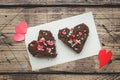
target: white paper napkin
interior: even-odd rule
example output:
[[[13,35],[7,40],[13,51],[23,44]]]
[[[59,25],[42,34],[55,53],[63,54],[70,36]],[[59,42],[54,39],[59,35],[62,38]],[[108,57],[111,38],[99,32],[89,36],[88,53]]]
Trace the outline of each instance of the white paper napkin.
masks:
[[[63,19],[56,21],[55,21],[41,25],[36,26],[34,27],[28,28],[28,30],[26,36],[26,41],[25,39],[26,46],[30,61],[31,67],[32,65],[32,70],[36,70],[52,66],[59,64],[60,64],[76,60],[86,58],[91,56],[98,55],[98,53],[101,48],[98,36],[95,25],[93,17],[92,12],[88,12],[90,13],[87,13],[71,17]],[[77,54],[68,47],[61,42],[58,38],[58,33],[59,29],[66,28],[64,27],[68,27],[70,28],[75,26],[81,23],[85,23],[89,28],[89,30],[90,32],[86,42],[82,51],[80,54]],[[52,32],[54,37],[55,37],[56,42],[56,46],[57,52],[58,54],[56,58],[38,58],[34,57],[29,53],[28,49],[28,45],[31,41],[36,40],[37,40],[38,36],[40,30],[48,30]]]

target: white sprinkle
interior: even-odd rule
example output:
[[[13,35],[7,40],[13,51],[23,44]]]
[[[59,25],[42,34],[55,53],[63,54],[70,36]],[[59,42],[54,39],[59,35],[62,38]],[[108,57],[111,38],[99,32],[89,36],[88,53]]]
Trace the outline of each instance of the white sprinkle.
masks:
[[[43,44],[46,46],[48,45],[44,42]]]
[[[54,54],[52,52],[49,54]]]
[[[51,51],[51,49],[48,49],[49,54]]]
[[[78,50],[78,48],[73,48],[76,50]]]
[[[70,43],[71,47],[73,45],[73,41],[71,40],[69,40],[68,43]]]
[[[46,41],[49,42],[51,40]]]
[[[39,40],[45,40],[45,38],[43,37]]]
[[[80,28],[80,27],[81,26],[77,27]]]
[[[76,44],[75,43],[71,46],[74,47]]]
[[[81,40],[75,40],[80,44],[81,44]]]
[[[50,54],[51,50],[51,48],[49,51]]]
[[[44,34],[47,35],[47,33]]]
[[[84,38],[81,38],[82,41]]]
[[[70,30],[68,35],[71,35],[73,32],[73,30]]]
[[[69,35],[66,36],[69,37]]]
[[[86,30],[83,31],[86,32]]]
[[[74,41],[70,40],[67,42],[71,44],[71,43]]]
[[[64,32],[66,31],[64,30],[63,30]]]
[[[45,33],[44,31],[43,34],[47,35],[46,31]]]
[[[55,48],[50,48],[53,49]]]
[[[84,38],[86,38],[87,34],[84,34]]]
[[[32,44],[29,45],[32,46]]]

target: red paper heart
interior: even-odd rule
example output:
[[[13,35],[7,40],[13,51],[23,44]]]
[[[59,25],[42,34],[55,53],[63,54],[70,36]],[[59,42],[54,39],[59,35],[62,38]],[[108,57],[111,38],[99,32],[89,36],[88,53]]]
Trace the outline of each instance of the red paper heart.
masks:
[[[110,51],[106,52],[106,50],[105,49],[101,49],[99,52],[98,59],[99,57],[100,67],[101,68],[105,65],[111,60],[112,56],[112,52]]]
[[[15,34],[13,37],[15,41],[21,41],[25,40],[25,34]]]
[[[26,22],[22,22],[16,26],[15,29],[16,33],[23,34],[25,34],[27,31],[27,23]]]
[[[15,29],[16,33],[13,37],[14,40],[17,41],[21,41],[25,40],[25,35],[27,31],[27,23],[26,22],[22,22],[16,26]]]

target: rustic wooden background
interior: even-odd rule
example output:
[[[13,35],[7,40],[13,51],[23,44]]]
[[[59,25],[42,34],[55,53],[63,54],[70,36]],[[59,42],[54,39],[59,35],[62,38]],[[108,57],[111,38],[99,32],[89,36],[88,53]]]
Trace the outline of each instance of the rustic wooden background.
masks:
[[[45,80],[62,80],[60,79],[69,80],[120,80],[120,28],[120,0],[0,0],[0,80],[39,80],[37,79]],[[112,51],[113,52],[113,56],[111,61],[105,66],[101,69],[99,69],[99,62],[97,56],[95,56],[88,58],[71,62],[43,69],[36,72],[32,72],[31,69],[30,65],[24,42],[14,42],[12,38],[12,37],[15,33],[14,29],[16,24],[20,23],[21,21],[25,21],[27,22],[29,27],[36,26],[34,25],[42,24],[53,21],[61,19],[84,13],[91,11],[92,11],[95,19],[96,26],[102,47]]]

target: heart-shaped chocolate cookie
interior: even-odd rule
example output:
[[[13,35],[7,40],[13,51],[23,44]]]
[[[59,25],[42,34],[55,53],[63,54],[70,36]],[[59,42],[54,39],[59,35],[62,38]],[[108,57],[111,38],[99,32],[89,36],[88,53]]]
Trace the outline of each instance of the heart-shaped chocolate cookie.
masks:
[[[75,52],[80,53],[81,52],[83,48],[89,33],[89,28],[88,30],[87,24],[86,26],[83,22],[82,24],[80,24],[76,26],[75,27],[70,29],[68,28],[66,28],[59,30],[58,37],[61,41],[75,51]]]
[[[54,37],[53,37],[51,32],[46,30],[40,30],[38,38],[38,39],[36,42],[35,40],[31,42],[28,46],[28,49],[30,53],[34,56],[39,57],[56,57],[57,53],[56,55],[56,50],[55,41]]]

